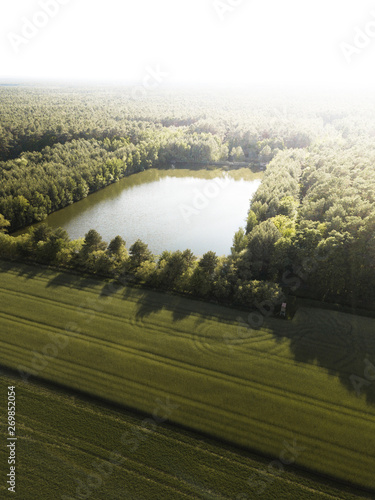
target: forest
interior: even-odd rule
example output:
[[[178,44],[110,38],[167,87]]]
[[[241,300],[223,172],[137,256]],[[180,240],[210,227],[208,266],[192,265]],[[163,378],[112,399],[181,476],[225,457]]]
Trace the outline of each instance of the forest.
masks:
[[[368,308],[375,300],[375,122],[372,103],[359,95],[350,103],[341,101],[339,96],[267,96],[260,92],[252,94],[167,91],[152,92],[142,100],[133,99],[128,89],[49,87],[1,87],[0,152],[0,253],[2,258],[25,260],[116,278],[126,282],[237,306],[254,307],[261,303],[280,304],[288,293]],[[150,168],[169,169],[181,161],[203,166],[219,162],[241,162],[253,169],[266,168],[262,184],[250,202],[247,220],[234,236],[231,255],[217,256],[213,251],[197,257],[188,249],[154,255],[148,249],[147,242],[137,241],[128,249],[123,234],[106,243],[95,230],[88,229],[84,238],[72,241],[63,229],[53,230],[44,224],[31,228],[27,234],[15,238],[11,233],[30,224],[43,221],[50,213],[77,201],[125,176]]]

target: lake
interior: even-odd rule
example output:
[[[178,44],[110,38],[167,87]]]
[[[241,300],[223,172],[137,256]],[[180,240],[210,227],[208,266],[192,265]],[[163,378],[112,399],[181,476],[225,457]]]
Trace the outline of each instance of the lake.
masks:
[[[198,257],[211,249],[219,255],[229,254],[234,234],[240,226],[244,227],[250,200],[260,184],[263,173],[255,173],[248,169],[240,169],[229,172],[212,168],[208,170],[189,170],[185,169],[165,170],[151,169],[122,179],[118,182],[90,195],[85,199],[52,214],[44,221],[54,228],[59,227],[66,229],[72,239],[83,238],[89,229],[95,229],[102,235],[104,240],[108,242],[118,234],[125,239],[128,248],[139,238],[148,244],[153,253],[159,254],[164,250],[183,250],[190,248]]]

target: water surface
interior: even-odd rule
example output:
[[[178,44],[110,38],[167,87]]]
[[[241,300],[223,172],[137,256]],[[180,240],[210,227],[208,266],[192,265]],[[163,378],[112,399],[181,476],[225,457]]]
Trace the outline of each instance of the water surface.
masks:
[[[44,221],[53,227],[64,227],[72,239],[83,238],[89,229],[95,229],[102,235],[104,240],[108,242],[118,234],[125,239],[128,248],[139,238],[148,244],[150,249],[156,254],[160,254],[163,250],[182,250],[189,248],[198,256],[212,249],[219,255],[229,254],[234,234],[240,226],[244,226],[250,200],[260,184],[262,173],[254,173],[247,169],[236,170],[229,173],[218,169],[206,170],[160,170],[152,169],[125,178],[89,196],[85,199],[52,214]]]

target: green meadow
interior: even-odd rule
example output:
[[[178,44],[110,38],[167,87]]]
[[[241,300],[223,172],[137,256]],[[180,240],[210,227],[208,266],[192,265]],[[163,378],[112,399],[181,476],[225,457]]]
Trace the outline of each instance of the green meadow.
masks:
[[[187,445],[178,443],[180,433],[151,424],[139,432],[151,434],[146,442],[130,433],[121,440],[123,429],[138,425],[136,417],[90,405],[39,388],[32,383],[39,378],[148,415],[159,415],[161,402],[168,401],[170,422],[261,456],[265,469],[280,456],[288,456],[291,468],[308,471],[371,490],[375,490],[375,383],[371,363],[375,363],[374,319],[320,309],[300,308],[291,322],[267,317],[260,329],[246,328],[248,313],[201,302],[140,289],[117,286],[90,278],[23,265],[2,262],[0,280],[0,364],[17,371],[22,394],[19,426],[25,451],[19,458],[25,461],[25,483],[34,481],[33,468],[43,469],[35,475],[41,488],[58,488],[67,481],[67,469],[77,466],[81,474],[87,474],[94,458],[102,459],[119,444],[123,454],[140,453],[136,458],[126,455],[125,464],[113,466],[116,471],[101,489],[92,493],[92,498],[118,498],[116,488],[124,487],[132,498],[199,498],[255,498],[265,476],[260,473],[248,480],[252,470],[259,470],[259,463],[249,458],[237,458],[235,451],[212,452],[211,458],[186,436]],[[338,498],[333,494],[317,493],[311,485],[302,489],[285,471],[260,494],[260,498]],[[66,495],[73,496],[77,484],[66,485]],[[178,453],[178,461],[171,460],[169,453]],[[41,464],[32,458],[36,453],[41,454]],[[146,468],[154,479],[146,481]],[[166,495],[159,496],[161,483]],[[350,493],[339,498],[356,498]]]
[[[288,466],[280,471],[270,468],[271,460],[218,443],[213,440],[173,426],[167,423],[156,423],[151,430],[146,417],[43,383],[22,383],[16,374],[6,371],[0,379],[0,393],[2,400],[6,401],[7,387],[15,384],[17,402],[16,497],[25,500],[73,500],[81,498],[104,500],[110,499],[149,500],[155,499],[176,500],[194,499],[219,500],[261,498],[267,500],[299,499],[304,500],[341,498],[350,500],[364,497],[352,492],[349,488],[339,489],[329,481],[321,481],[311,475],[298,473]],[[1,476],[5,476],[7,455],[4,447],[0,447]],[[0,487],[0,497],[7,498],[5,486],[3,481]],[[132,446],[127,445],[125,441],[129,435],[132,440]],[[169,404],[164,400],[165,411]]]

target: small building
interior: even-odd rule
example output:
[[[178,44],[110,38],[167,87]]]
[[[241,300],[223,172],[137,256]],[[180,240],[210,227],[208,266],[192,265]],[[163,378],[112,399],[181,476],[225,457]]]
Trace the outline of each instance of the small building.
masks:
[[[280,317],[284,317],[285,319],[286,315],[286,309],[287,305],[284,301],[284,303],[282,303],[280,313]]]

